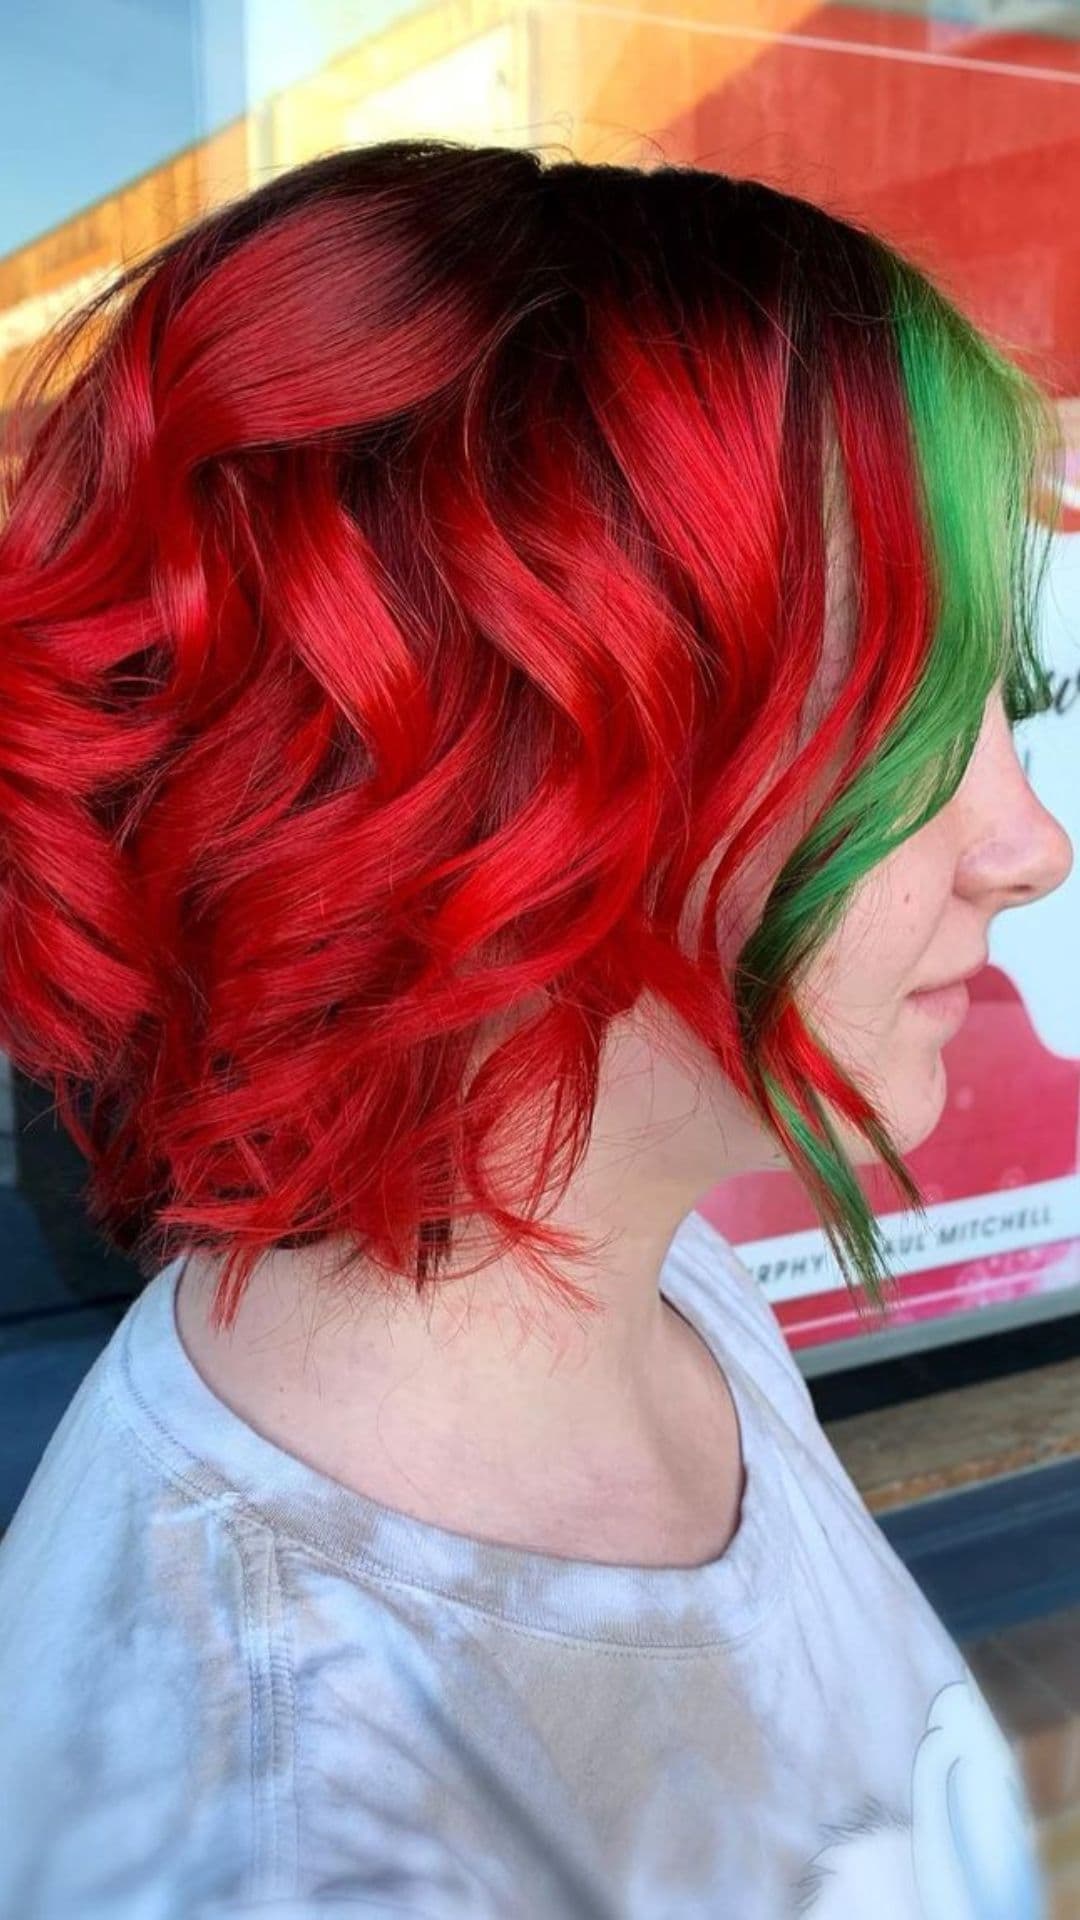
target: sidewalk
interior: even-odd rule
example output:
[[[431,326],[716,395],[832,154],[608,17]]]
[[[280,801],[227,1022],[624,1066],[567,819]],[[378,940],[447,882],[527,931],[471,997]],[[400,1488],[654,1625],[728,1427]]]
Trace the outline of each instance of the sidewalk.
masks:
[[[1080,1606],[1019,1626],[964,1647],[965,1655],[998,1720],[1017,1746],[1038,1828],[1043,1858],[1052,1891],[1052,1920],[1080,1920]]]
[[[1080,1360],[1074,1359],[934,1396],[828,1423],[827,1433],[871,1511],[882,1520],[909,1504],[988,1485],[1080,1454]],[[960,1644],[999,1724],[1017,1748],[1035,1818],[1051,1895],[1050,1920],[1080,1920],[1080,1605],[1072,1605]]]

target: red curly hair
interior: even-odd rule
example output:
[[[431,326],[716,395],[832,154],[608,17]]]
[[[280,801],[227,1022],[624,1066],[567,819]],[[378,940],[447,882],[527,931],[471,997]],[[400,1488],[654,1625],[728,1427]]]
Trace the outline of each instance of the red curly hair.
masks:
[[[131,269],[64,329],[37,366],[16,430],[76,346],[83,364],[12,448],[0,559],[0,1040],[23,1071],[55,1088],[61,1114],[88,1161],[90,1217],[148,1275],[185,1245],[225,1258],[214,1313],[227,1326],[260,1254],[342,1235],[364,1264],[423,1287],[473,1219],[485,1227],[487,1260],[514,1248],[571,1304],[593,1304],[547,1257],[581,1249],[538,1218],[546,1195],[563,1193],[587,1146],[605,1031],[648,993],[669,1004],[772,1125],[827,1206],[829,1137],[806,1146],[823,1092],[868,1126],[873,1116],[794,1013],[786,966],[761,963],[738,983],[716,952],[716,889],[812,785],[860,715],[848,776],[877,749],[925,671],[934,614],[890,278],[881,248],[854,227],[763,185],[685,169],[543,165],[534,153],[433,142],[391,142],[314,161],[219,210]],[[830,718],[793,759],[791,746],[821,655],[825,577],[821,451],[826,417],[838,421],[864,556],[863,623],[853,671]],[[719,847],[725,853],[689,953],[677,936],[692,882]],[[532,1013],[479,1060],[483,1038],[526,1008]]]

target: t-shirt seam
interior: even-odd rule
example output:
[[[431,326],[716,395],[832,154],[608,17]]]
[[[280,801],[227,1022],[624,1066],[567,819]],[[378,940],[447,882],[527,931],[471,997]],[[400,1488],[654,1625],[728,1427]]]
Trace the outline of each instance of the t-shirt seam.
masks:
[[[221,1515],[223,1525],[229,1526],[236,1515],[280,1546],[285,1545],[340,1574],[357,1574],[366,1582],[393,1592],[403,1591],[431,1595],[496,1624],[501,1630],[524,1637],[555,1641],[563,1646],[601,1653],[610,1658],[639,1658],[643,1655],[677,1659],[706,1657],[721,1649],[738,1645],[759,1631],[783,1590],[783,1579],[790,1557],[790,1529],[786,1535],[783,1561],[777,1564],[771,1591],[764,1597],[754,1619],[741,1630],[684,1645],[662,1642],[618,1642],[518,1621],[449,1589],[400,1575],[366,1560],[362,1553],[349,1558],[336,1556],[328,1550],[298,1536],[279,1522],[272,1523],[237,1490],[225,1484],[212,1494],[199,1487],[157,1450],[149,1433],[119,1405],[115,1382],[107,1370],[102,1381],[108,1412],[123,1425],[159,1473],[182,1490],[194,1506],[202,1505]],[[123,1386],[152,1430],[158,1430],[169,1445],[198,1465],[198,1459],[147,1405],[131,1380],[126,1378]]]
[[[271,1781],[277,1781],[277,1763],[282,1742],[293,1750],[289,1772],[296,1842],[293,1857],[294,1873],[299,1868],[299,1809],[296,1798],[295,1740],[295,1688],[286,1608],[282,1607],[282,1624],[286,1639],[285,1662],[288,1696],[287,1724],[282,1728],[273,1668],[277,1638],[270,1619],[269,1597],[271,1581],[277,1573],[277,1542],[272,1528],[235,1491],[223,1493],[208,1500],[233,1546],[240,1567],[244,1615],[244,1658],[249,1694],[249,1787],[252,1827],[247,1900],[262,1898],[260,1881],[267,1875],[273,1886],[282,1870],[279,1818],[279,1794],[273,1790],[265,1797],[269,1807],[270,1857],[268,1865],[263,1850],[264,1805],[260,1797],[259,1745],[268,1739]],[[209,1498],[158,1454],[147,1434],[118,1406],[114,1381],[106,1368],[103,1382],[108,1413],[122,1424],[151,1465],[172,1484],[179,1486],[193,1504]],[[261,1674],[256,1654],[258,1601],[253,1592],[254,1570],[249,1559],[247,1535],[255,1531],[266,1549],[262,1620],[266,1635],[266,1675]],[[174,1445],[181,1445],[174,1435],[168,1434]]]
[[[301,1892],[301,1820],[300,1797],[302,1723],[298,1714],[294,1649],[291,1626],[290,1607],[286,1602],[286,1586],[277,1540],[270,1534],[270,1561],[280,1609],[282,1646],[281,1653],[287,1699],[288,1736],[291,1752],[290,1759],[291,1801],[293,1828],[291,1838],[294,1893],[298,1897]],[[275,1644],[272,1638],[270,1659],[273,1666]]]
[[[259,1604],[265,1633],[265,1664],[255,1657],[255,1634],[249,1633],[248,1658],[253,1702],[257,1701],[261,1718],[257,1738],[254,1712],[252,1718],[251,1769],[252,1812],[257,1840],[252,1850],[250,1895],[253,1899],[262,1896],[262,1881],[275,1890],[286,1876],[292,1878],[294,1895],[299,1892],[299,1810],[297,1800],[295,1695],[288,1640],[283,1647],[273,1622],[271,1601],[275,1588],[280,1600],[281,1590],[277,1558],[277,1544],[271,1529],[259,1528],[260,1544],[265,1548]],[[283,1861],[282,1837],[286,1798],[290,1802],[293,1824],[293,1847],[290,1862]],[[277,1671],[284,1660],[288,1701],[282,1701]],[[265,1855],[262,1839],[264,1821],[269,1835],[269,1859]],[[260,1745],[268,1755],[269,1767],[259,1768]],[[239,1530],[229,1526],[230,1531],[248,1535],[256,1530],[247,1526]],[[247,1578],[248,1563],[240,1541],[239,1549]],[[281,1607],[282,1628],[287,1633],[286,1608]]]
[[[273,1920],[275,1909],[292,1907],[295,1901],[312,1898],[303,1888],[296,1893],[289,1895],[273,1895],[253,1903],[249,1897],[213,1901],[200,1907],[197,1920],[229,1920],[229,1916],[240,1916],[240,1920],[253,1920],[253,1912],[257,1911],[260,1920]],[[439,1920],[434,1913],[411,1905],[407,1907],[350,1893],[343,1895],[315,1895],[318,1913],[333,1914],[339,1907],[350,1915],[359,1907],[365,1907],[382,1916],[400,1916],[402,1920]]]
[[[251,1708],[249,1722],[249,1791],[252,1838],[248,1863],[248,1897],[257,1898],[265,1871],[263,1857],[263,1831],[264,1815],[260,1788],[258,1759],[263,1713],[263,1706],[256,1676],[254,1612],[251,1575],[241,1539],[236,1535],[227,1518],[223,1523],[235,1542],[241,1565],[244,1603],[245,1659],[247,1668]]]

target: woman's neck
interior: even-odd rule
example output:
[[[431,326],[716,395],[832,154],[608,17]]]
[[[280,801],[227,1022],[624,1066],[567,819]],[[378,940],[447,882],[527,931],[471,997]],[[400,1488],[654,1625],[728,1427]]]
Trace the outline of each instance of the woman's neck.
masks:
[[[625,1374],[583,1360],[521,1372],[509,1341],[498,1366],[453,1358],[455,1345],[468,1343],[470,1328],[423,1350],[407,1339],[382,1346],[337,1318],[312,1328],[303,1302],[255,1280],[228,1335],[211,1332],[208,1316],[213,1271],[191,1261],[176,1295],[178,1333],[193,1365],[217,1397],[270,1441],[353,1490],[421,1521],[510,1546],[578,1558],[647,1565],[698,1565],[722,1552],[736,1526],[743,1482],[737,1420],[726,1380],[700,1337],[660,1296],[638,1367]]]

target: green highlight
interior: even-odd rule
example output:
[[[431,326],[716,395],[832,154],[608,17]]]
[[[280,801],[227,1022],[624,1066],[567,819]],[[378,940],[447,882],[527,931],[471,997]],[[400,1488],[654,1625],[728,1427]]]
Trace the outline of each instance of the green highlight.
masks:
[[[919,471],[927,546],[936,575],[935,630],[924,672],[884,739],[788,859],[771,890],[760,925],[741,951],[736,972],[736,997],[749,1060],[760,1061],[770,1027],[808,963],[837,924],[858,882],[946,805],[961,782],[979,735],[988,698],[999,685],[1012,724],[1046,709],[1051,691],[1036,641],[1038,605],[1055,514],[1041,525],[1028,516],[1037,489],[1051,502],[1055,473],[1046,456],[1058,442],[1053,413],[1039,388],[979,333],[911,266],[882,246],[879,255],[894,292],[894,335]],[[814,1088],[800,1088],[805,1111],[766,1066],[757,1071],[757,1098],[818,1207],[828,1239],[849,1286],[862,1285],[878,1307],[890,1278],[882,1236],[854,1169]],[[861,1128],[906,1205],[922,1211],[919,1190],[879,1119]],[[841,1080],[852,1085],[815,1034],[815,1040]]]

